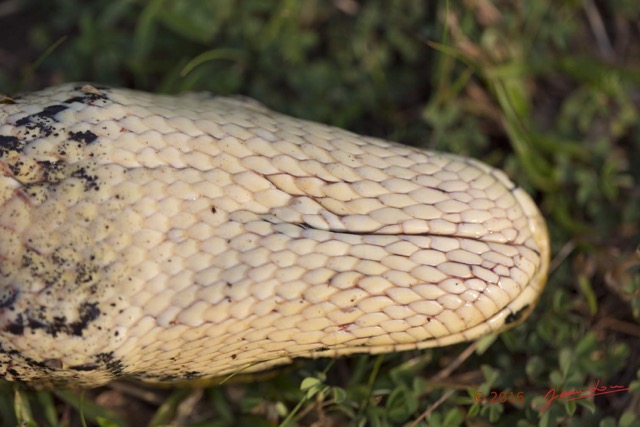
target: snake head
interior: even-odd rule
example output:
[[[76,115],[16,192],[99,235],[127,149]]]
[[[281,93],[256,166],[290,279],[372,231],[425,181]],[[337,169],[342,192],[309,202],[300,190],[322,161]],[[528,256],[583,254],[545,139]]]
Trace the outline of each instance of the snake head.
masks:
[[[121,376],[163,382],[257,371],[301,357],[337,356],[360,352],[378,353],[447,345],[502,331],[527,317],[543,289],[549,262],[549,241],[544,221],[530,197],[499,171],[472,159],[409,147],[282,115],[250,101],[197,95],[170,96],[79,84],[67,84],[0,102],[0,375],[9,380],[44,385],[98,386]]]

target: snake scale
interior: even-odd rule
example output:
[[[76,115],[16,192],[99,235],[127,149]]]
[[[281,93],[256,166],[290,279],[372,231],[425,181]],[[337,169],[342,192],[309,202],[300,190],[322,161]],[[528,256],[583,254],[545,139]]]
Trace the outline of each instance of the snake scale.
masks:
[[[288,362],[295,357],[330,357],[360,352],[379,353],[448,345],[504,330],[527,317],[544,286],[549,262],[549,242],[545,223],[531,198],[500,171],[472,159],[410,147],[279,114],[252,100],[193,94],[170,96],[84,84],[64,84],[38,92],[0,99],[0,375],[8,380],[44,385],[97,386],[122,376],[164,382],[255,371]]]

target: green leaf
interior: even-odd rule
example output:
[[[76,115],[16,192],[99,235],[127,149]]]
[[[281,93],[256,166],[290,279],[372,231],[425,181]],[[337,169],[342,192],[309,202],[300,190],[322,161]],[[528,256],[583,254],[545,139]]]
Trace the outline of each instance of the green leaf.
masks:
[[[599,424],[599,427],[617,427],[617,424],[615,418],[611,417],[606,417],[601,420]]]
[[[318,378],[312,377],[308,377],[303,379],[300,386],[300,390],[303,391],[307,391],[310,389],[322,384],[322,383]]]
[[[55,403],[52,396],[50,392],[46,391],[36,391],[36,397],[39,404],[40,409],[44,414],[45,418],[50,425],[54,426],[58,424],[58,416]]]
[[[96,419],[97,424],[101,427],[118,427],[118,424],[106,418],[99,416]]]
[[[630,411],[628,411],[623,413],[619,420],[619,427],[636,427],[640,424],[640,420],[639,420],[637,415]]]
[[[347,394],[345,390],[343,388],[339,387],[332,387],[331,389],[334,401],[339,404],[340,403],[344,402],[347,398]]]
[[[229,60],[235,62],[241,62],[244,58],[244,54],[242,51],[235,49],[214,49],[203,52],[189,61],[183,68],[180,73],[180,77],[184,77],[190,73],[194,69],[200,65],[210,61],[222,59],[225,60]]]
[[[27,427],[37,427],[37,424],[33,417],[28,395],[29,393],[19,387],[15,387],[14,400],[14,408],[15,412],[19,425]]]
[[[596,351],[599,345],[596,334],[592,332],[589,332],[579,341],[575,348],[575,353],[578,358],[589,357],[593,351]]]
[[[589,311],[591,315],[595,315],[597,313],[598,309],[597,297],[591,284],[587,276],[581,273],[578,278],[579,289],[585,297]]]
[[[571,370],[575,359],[575,355],[571,349],[567,348],[562,348],[559,353],[559,365],[563,378],[566,378]]]
[[[485,384],[487,384],[490,388],[496,382],[499,377],[500,374],[498,370],[489,365],[482,365],[481,368],[483,375],[485,379]]]
[[[84,417],[88,420],[93,422],[99,417],[109,420],[117,426],[120,427],[125,427],[129,426],[126,422],[112,411],[104,408],[89,400],[82,398],[82,394],[65,390],[58,390],[54,392],[56,396],[79,411],[81,410]]]
[[[138,19],[133,42],[133,55],[134,61],[137,67],[142,68],[144,64],[147,60],[153,48],[155,39],[156,32],[157,18],[167,0],[149,0],[146,6],[140,15]]]
[[[485,353],[497,339],[500,335],[498,334],[491,334],[485,336],[481,338],[477,341],[477,346],[475,352],[476,354],[481,355]]]
[[[152,419],[149,424],[149,427],[159,427],[168,424],[170,424],[174,417],[177,409],[179,405],[193,393],[193,391],[189,389],[177,389],[164,401],[156,411]]]
[[[465,419],[464,414],[460,409],[454,408],[449,410],[445,416],[443,423],[443,426],[450,427],[456,427],[462,425]]]
[[[206,0],[172,0],[166,2],[159,14],[162,23],[181,37],[190,40],[201,43],[207,43],[212,41],[217,33],[221,30],[224,23],[230,19],[234,5],[232,0],[218,0],[214,1]]]

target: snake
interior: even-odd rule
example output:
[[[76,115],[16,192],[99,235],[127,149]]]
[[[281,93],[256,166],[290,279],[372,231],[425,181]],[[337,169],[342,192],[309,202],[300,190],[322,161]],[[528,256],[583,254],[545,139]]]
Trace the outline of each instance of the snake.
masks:
[[[122,377],[145,382],[164,383],[255,372],[303,358],[334,357],[360,353],[375,354],[446,346],[501,332],[522,322],[533,309],[545,285],[549,262],[549,236],[544,218],[530,195],[510,180],[504,172],[470,158],[408,146],[277,113],[247,97],[217,97],[207,93],[163,95],[86,83],[66,83],[35,92],[0,97],[0,378],[30,385],[96,387]]]

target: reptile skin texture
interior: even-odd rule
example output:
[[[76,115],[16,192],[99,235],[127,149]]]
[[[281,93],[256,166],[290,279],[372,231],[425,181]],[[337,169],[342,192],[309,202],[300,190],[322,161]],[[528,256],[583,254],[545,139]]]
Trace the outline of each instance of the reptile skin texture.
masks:
[[[527,317],[544,286],[549,262],[549,243],[545,223],[531,198],[502,172],[472,159],[405,146],[276,113],[254,101],[197,94],[169,96],[83,84],[66,84],[38,92],[0,99],[0,376],[8,380],[44,385],[97,386],[122,376],[164,382],[257,371],[302,357],[331,357],[360,352],[379,353],[448,345],[504,330]]]

